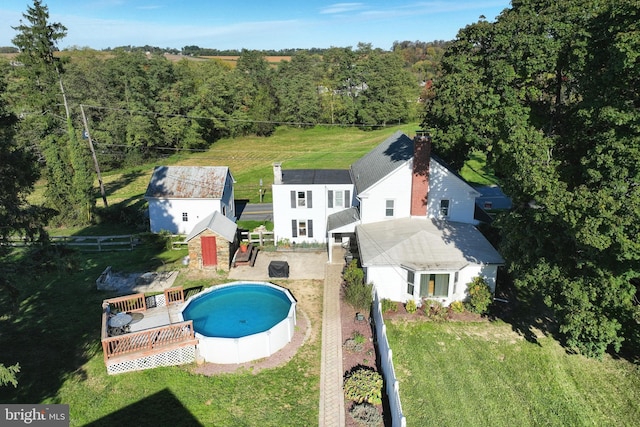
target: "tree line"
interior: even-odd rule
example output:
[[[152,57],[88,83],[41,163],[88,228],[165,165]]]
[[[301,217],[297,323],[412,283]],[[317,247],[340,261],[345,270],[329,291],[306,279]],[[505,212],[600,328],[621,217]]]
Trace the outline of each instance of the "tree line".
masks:
[[[492,23],[482,20],[463,29],[449,46],[442,61],[442,75],[435,80],[426,104],[424,127],[431,130],[435,149],[459,168],[475,149],[486,153],[489,165],[498,175],[506,193],[512,197],[514,208],[496,221],[501,232],[499,246],[521,298],[530,302],[541,299],[550,309],[559,334],[571,350],[600,358],[606,351],[638,353],[640,312],[637,297],[640,280],[640,175],[640,4],[630,0],[583,1],[516,0]],[[546,311],[536,311],[535,316],[544,317]]]

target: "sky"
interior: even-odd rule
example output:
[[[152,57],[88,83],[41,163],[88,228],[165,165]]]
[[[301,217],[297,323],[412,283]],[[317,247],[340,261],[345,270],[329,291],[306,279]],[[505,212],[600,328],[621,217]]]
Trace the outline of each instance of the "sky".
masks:
[[[316,0],[85,0],[42,0],[42,4],[49,8],[49,22],[58,22],[67,27],[67,36],[58,43],[59,49],[88,47],[99,50],[129,45],[180,49],[190,45],[221,50],[236,49],[277,50],[291,48],[357,47],[359,42],[370,43],[374,48],[391,49],[394,41],[416,41],[453,40],[460,29],[477,21],[482,14],[490,22],[511,4],[508,0],[452,0],[430,1],[404,0],[370,0],[340,3]],[[0,46],[12,46],[11,40],[17,33],[12,27],[18,26],[28,6],[33,6],[33,0],[1,0],[0,5]]]

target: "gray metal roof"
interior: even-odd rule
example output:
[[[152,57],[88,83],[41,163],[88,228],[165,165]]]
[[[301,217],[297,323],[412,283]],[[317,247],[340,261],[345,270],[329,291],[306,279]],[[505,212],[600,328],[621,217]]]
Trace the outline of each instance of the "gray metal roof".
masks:
[[[412,160],[414,153],[414,143],[412,139],[399,130],[364,156],[351,165],[351,171],[352,178],[358,193],[362,193],[379,181],[408,161]],[[453,170],[446,162],[431,151],[430,158],[442,166],[468,185],[472,189],[474,188],[463,179],[457,171]]]
[[[225,184],[229,171],[228,167],[224,166],[158,166],[155,167],[144,197],[147,198],[175,198],[218,199],[222,198]]]
[[[345,169],[291,169],[291,170],[282,170],[282,180],[283,184],[351,184],[352,182],[349,170]]]
[[[230,242],[233,242],[235,238],[237,228],[237,224],[229,219],[221,213],[217,211],[215,211],[206,217],[198,223],[197,223],[189,234],[186,239],[187,242],[197,236],[204,231],[208,229],[217,234],[223,237]]]
[[[412,159],[413,155],[413,140],[399,130],[365,155],[352,164],[351,169],[351,173],[358,193],[361,193],[392,172],[406,162]]]
[[[357,222],[360,220],[359,212],[357,208],[351,207],[335,213],[328,216],[327,221],[327,231],[330,231],[352,223]]]
[[[356,226],[356,233],[361,260],[363,266],[401,265],[419,271],[445,271],[458,270],[470,264],[503,264],[504,260],[480,232],[471,224],[453,222],[422,218],[403,218]]]

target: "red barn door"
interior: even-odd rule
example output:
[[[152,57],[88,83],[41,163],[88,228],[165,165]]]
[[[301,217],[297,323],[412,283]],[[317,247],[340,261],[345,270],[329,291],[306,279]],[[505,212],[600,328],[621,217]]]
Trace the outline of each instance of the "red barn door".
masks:
[[[216,236],[201,236],[201,246],[202,252],[203,266],[217,266],[217,251]]]

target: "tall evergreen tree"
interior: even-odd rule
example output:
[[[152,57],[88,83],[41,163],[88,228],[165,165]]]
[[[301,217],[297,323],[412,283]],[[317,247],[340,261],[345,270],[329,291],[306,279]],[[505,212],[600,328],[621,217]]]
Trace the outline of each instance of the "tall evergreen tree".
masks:
[[[62,78],[64,70],[62,61],[54,55],[59,41],[66,36],[66,27],[59,23],[50,23],[48,9],[40,0],[34,0],[33,6],[28,7],[19,26],[13,27],[18,33],[11,42],[21,50],[17,58],[24,66],[19,68],[25,96],[21,107],[28,113],[38,113],[23,122],[25,133],[21,135],[23,140],[37,141],[40,151],[46,163],[47,193],[46,191],[47,204],[57,210],[61,221],[81,224],[89,222],[95,201],[93,194],[93,180],[89,171],[88,150],[79,140],[74,128]]]

